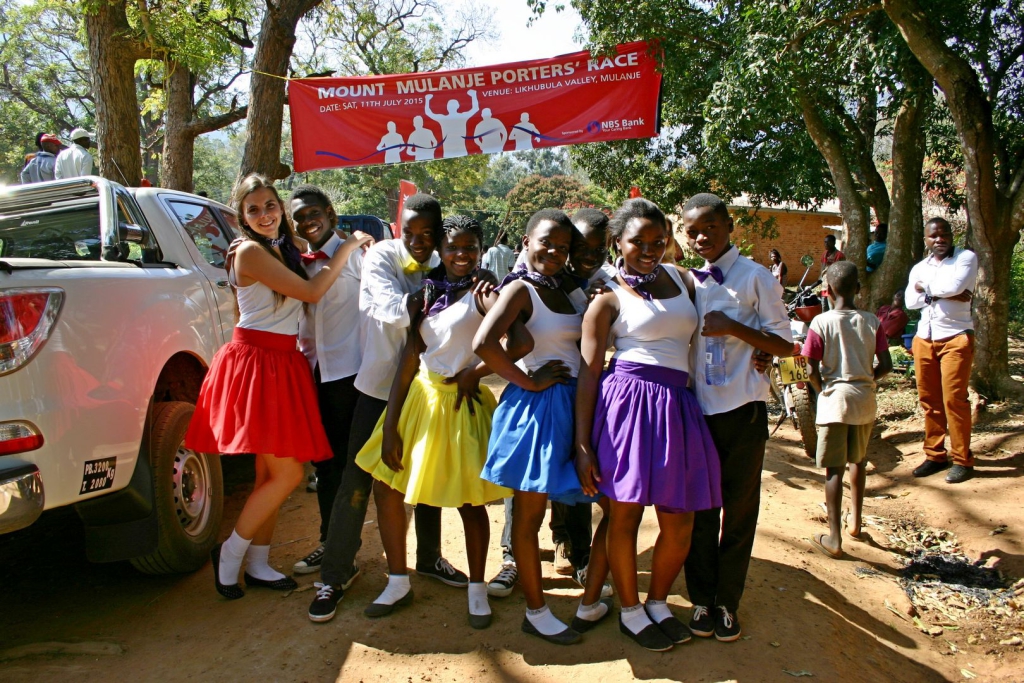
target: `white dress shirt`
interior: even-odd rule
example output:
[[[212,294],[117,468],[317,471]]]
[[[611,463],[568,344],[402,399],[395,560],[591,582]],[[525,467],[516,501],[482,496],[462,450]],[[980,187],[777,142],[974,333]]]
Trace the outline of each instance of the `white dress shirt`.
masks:
[[[360,338],[359,291],[363,259],[363,250],[355,250],[348,259],[336,280],[318,303],[308,305],[299,320],[299,347],[313,369],[319,364],[321,382],[328,382],[352,376],[359,371],[361,359]],[[333,234],[320,251],[332,257],[343,243],[337,234]],[[313,278],[328,260],[317,260],[305,264],[306,272]]]
[[[419,269],[408,274],[403,268],[414,261],[400,237],[376,243],[364,256],[361,282],[359,292],[359,309],[361,320],[362,358],[354,386],[364,394],[382,400],[387,399],[407,337],[410,320],[407,308],[408,297],[420,289],[425,272]],[[440,258],[433,252],[426,266],[426,272],[440,264]]]
[[[723,272],[724,280],[720,286],[711,276],[702,281],[695,279],[698,330],[703,327],[704,314],[713,311],[720,311],[736,321],[754,329],[774,334],[792,343],[790,321],[782,299],[783,289],[767,268],[747,258],[741,257],[737,248],[731,246],[715,263]],[[704,415],[710,415],[728,412],[754,401],[766,401],[770,395],[768,375],[756,371],[753,362],[754,347],[730,335],[725,337],[726,380],[724,385],[707,385],[705,373],[705,338],[698,333],[693,347],[695,352],[691,364],[695,391]]]
[[[54,174],[56,179],[72,178],[92,174],[93,168],[93,158],[87,149],[78,144],[73,142],[69,147],[59,153],[55,161]]]
[[[495,273],[499,280],[509,273],[515,260],[515,256],[513,250],[508,246],[500,243],[487,251],[482,260],[482,267]]]
[[[953,301],[946,298],[960,294],[969,289],[973,293],[976,287],[978,265],[976,253],[957,247],[951,255],[940,261],[930,255],[911,269],[905,296],[907,309],[921,310],[921,316],[916,335],[926,340],[945,340],[973,329],[973,324],[970,301]],[[919,281],[927,292],[918,292],[914,286]],[[930,304],[926,304],[926,296],[942,298],[933,299]]]

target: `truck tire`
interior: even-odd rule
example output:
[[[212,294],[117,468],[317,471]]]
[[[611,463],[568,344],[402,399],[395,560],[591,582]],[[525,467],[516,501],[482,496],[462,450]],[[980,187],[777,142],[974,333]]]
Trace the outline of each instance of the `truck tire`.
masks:
[[[817,441],[816,422],[816,397],[812,388],[805,384],[805,388],[800,389],[795,385],[791,387],[797,424],[804,446],[805,453],[810,459],[815,459]]]
[[[192,404],[179,401],[154,403],[152,419],[150,459],[154,483],[154,507],[159,531],[157,548],[151,554],[131,559],[131,564],[141,572],[149,574],[168,574],[195,571],[206,562],[219,532],[223,511],[223,480],[219,455],[199,453],[185,448],[183,441],[195,408]]]

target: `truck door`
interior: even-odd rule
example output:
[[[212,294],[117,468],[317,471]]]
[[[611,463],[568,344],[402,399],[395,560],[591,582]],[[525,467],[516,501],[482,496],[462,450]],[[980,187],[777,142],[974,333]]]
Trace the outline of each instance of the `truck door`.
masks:
[[[201,272],[209,280],[215,303],[215,313],[219,318],[219,326],[222,342],[230,341],[237,318],[235,298],[228,281],[225,263],[228,248],[235,235],[225,221],[223,215],[215,208],[201,202],[175,197],[164,197],[164,202],[181,225],[191,241],[190,250],[195,249],[193,255]]]

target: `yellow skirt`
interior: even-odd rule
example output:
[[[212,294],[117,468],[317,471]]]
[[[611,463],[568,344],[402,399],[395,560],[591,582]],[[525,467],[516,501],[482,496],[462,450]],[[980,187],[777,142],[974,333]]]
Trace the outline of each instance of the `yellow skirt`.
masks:
[[[381,417],[371,437],[357,455],[356,464],[374,477],[405,495],[405,502],[413,505],[421,503],[438,507],[460,507],[467,504],[480,505],[512,495],[511,490],[481,479],[480,474],[485,463],[493,413],[498,403],[488,387],[480,385],[480,403],[475,404],[475,417],[464,403],[455,411],[457,388],[455,384],[441,384],[445,377],[422,367],[412,383],[399,420],[398,431],[402,441],[402,472],[394,472],[381,461],[382,430],[386,412]]]

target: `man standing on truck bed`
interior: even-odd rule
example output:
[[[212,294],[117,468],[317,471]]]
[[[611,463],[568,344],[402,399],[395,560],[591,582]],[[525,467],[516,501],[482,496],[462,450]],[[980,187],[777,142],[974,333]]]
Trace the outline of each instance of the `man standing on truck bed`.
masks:
[[[92,133],[76,127],[70,134],[71,145],[66,149],[60,152],[56,159],[54,175],[56,179],[63,179],[91,175],[93,171],[93,158],[88,149],[91,145]]]

